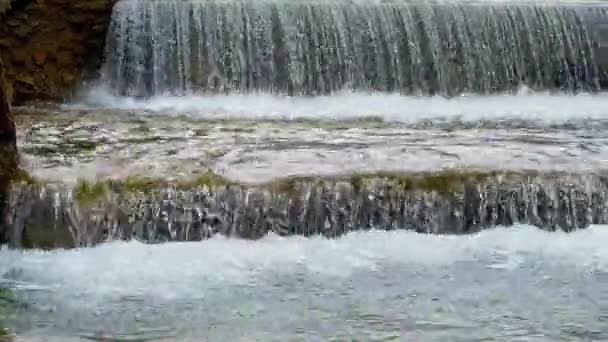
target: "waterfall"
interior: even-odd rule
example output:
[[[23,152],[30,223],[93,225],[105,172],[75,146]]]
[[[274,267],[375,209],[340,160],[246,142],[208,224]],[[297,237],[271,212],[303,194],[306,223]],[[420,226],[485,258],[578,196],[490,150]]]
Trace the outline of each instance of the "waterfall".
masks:
[[[467,234],[498,226],[510,226],[517,223],[531,224],[549,231],[570,231],[591,225],[608,223],[608,184],[603,176],[553,175],[549,176],[500,174],[483,181],[466,181],[450,186],[445,176],[422,176],[418,187],[405,178],[391,177],[352,178],[333,180],[295,179],[291,181],[278,181],[267,186],[203,186],[184,191],[173,188],[159,188],[144,192],[109,189],[94,199],[79,200],[73,191],[50,186],[41,188],[19,187],[11,192],[10,217],[10,237],[14,245],[24,244],[28,247],[68,247],[89,246],[110,240],[136,240],[148,242],[181,241],[198,241],[218,234],[234,237],[256,239],[269,234],[338,237],[356,230],[388,230],[403,229],[436,234]]]
[[[598,89],[601,75],[595,56],[596,43],[585,24],[586,13],[590,11],[579,6],[497,2],[475,3],[460,1],[445,2],[396,0],[375,2],[338,0],[303,1],[273,0],[243,1],[190,0],[121,0],[115,7],[109,31],[102,80],[115,94],[124,96],[177,95],[205,92],[265,92],[294,95],[319,95],[344,90],[453,95],[463,93],[492,93],[512,90],[523,84],[534,89],[593,90]],[[608,17],[601,8],[595,17]]]

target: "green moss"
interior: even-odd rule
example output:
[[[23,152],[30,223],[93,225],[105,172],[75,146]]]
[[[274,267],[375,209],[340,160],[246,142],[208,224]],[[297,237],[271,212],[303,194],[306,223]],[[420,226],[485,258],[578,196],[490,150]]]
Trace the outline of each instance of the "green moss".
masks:
[[[355,193],[359,193],[361,191],[365,184],[365,179],[363,176],[355,175],[351,177],[350,182],[352,186]]]
[[[136,177],[129,177],[122,183],[123,189],[127,192],[133,192],[150,193],[162,187],[166,186],[166,182],[160,180],[147,177]]]
[[[194,184],[200,186],[207,186],[211,188],[217,187],[221,187],[225,186],[234,185],[234,183],[226,178],[219,175],[211,171],[208,171],[196,178]],[[183,185],[188,185],[188,183]]]
[[[182,181],[169,181],[164,179],[147,177],[132,176],[120,181],[113,181],[109,182],[109,187],[114,191],[118,193],[130,192],[133,193],[141,193],[148,194],[166,187],[174,188],[178,190],[192,190],[198,187],[205,186],[212,188],[216,188],[234,185],[235,183],[219,175],[210,171],[208,171],[195,178],[197,179]]]
[[[462,191],[465,184],[478,184],[487,182],[491,179],[503,175],[505,176],[514,175],[514,173],[484,172],[465,170],[450,170],[431,173],[414,173],[382,172],[362,174],[328,176],[318,177],[292,177],[276,180],[263,184],[261,188],[266,189],[274,193],[292,196],[296,194],[300,184],[312,184],[312,186],[320,186],[324,183],[346,182],[351,184],[353,191],[357,193],[369,188],[377,181],[383,181],[390,185],[405,191],[416,191],[435,192],[447,194]]]
[[[485,184],[499,177],[517,181],[529,176],[528,174],[503,172],[483,172],[471,170],[449,170],[430,173],[401,173],[381,172],[375,173],[331,176],[291,177],[275,180],[251,187],[269,191],[278,195],[284,195],[292,197],[298,194],[302,185],[318,188],[326,184],[330,185],[339,182],[345,182],[351,184],[354,192],[359,193],[371,187],[375,184],[391,186],[406,191],[414,191],[435,192],[446,194],[461,192],[466,184]],[[141,193],[148,194],[166,188],[187,191],[202,187],[207,187],[213,189],[232,186],[248,186],[230,180],[211,171],[206,171],[194,179],[178,181],[147,177],[135,176],[129,177],[123,180],[111,181],[102,181],[95,183],[80,181],[74,189],[75,198],[81,203],[92,204],[102,199],[110,191],[117,194],[134,193]]]
[[[297,192],[299,185],[304,184],[310,184],[314,183],[317,185],[321,182],[321,178],[317,177],[290,177],[282,179],[278,179],[262,185],[262,187],[276,194],[281,194],[293,197]]]
[[[79,180],[76,186],[73,190],[74,197],[79,203],[84,204],[93,204],[99,201],[104,198],[107,194],[108,188],[106,182],[99,182],[91,183],[85,180]]]
[[[369,174],[361,174],[348,177],[355,191],[360,191],[365,184],[374,179],[385,179],[400,188],[406,191],[415,191],[417,190],[430,192],[449,193],[460,191],[465,184],[476,184],[485,183],[494,178],[501,176],[511,177],[518,174],[507,172],[486,172],[471,170],[448,170],[429,173],[396,173],[384,172]]]
[[[0,326],[0,342],[10,342],[12,341],[12,337],[8,329],[4,328]]]
[[[25,170],[21,168],[17,168],[13,174],[11,176],[11,181],[13,184],[26,185],[38,185],[39,181],[37,180],[30,174]]]

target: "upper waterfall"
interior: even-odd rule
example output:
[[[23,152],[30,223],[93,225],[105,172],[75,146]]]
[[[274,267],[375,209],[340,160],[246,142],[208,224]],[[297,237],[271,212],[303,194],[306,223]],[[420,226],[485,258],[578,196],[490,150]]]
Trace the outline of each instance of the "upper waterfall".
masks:
[[[102,81],[115,95],[146,96],[162,94],[180,95],[207,91],[234,92],[262,91],[281,94],[300,95],[329,94],[342,89],[420,94],[491,93],[512,90],[523,84],[535,89],[592,90],[599,88],[601,73],[595,55],[596,44],[586,25],[583,10],[578,6],[522,2],[411,1],[403,0],[374,2],[339,0],[298,1],[276,0],[246,1],[188,0],[123,0],[116,4],[108,34],[105,61],[102,71]]]

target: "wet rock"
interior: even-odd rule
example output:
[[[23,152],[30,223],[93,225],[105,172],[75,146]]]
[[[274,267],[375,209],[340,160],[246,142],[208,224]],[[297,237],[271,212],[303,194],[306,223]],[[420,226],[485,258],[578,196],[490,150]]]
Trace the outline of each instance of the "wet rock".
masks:
[[[35,51],[33,55],[34,61],[36,64],[36,65],[40,66],[44,64],[47,58],[47,55],[45,51]]]
[[[80,80],[93,76],[98,68],[102,57],[106,30],[115,0],[97,0],[76,3],[64,0],[31,1],[20,0],[15,2],[0,20],[0,31],[1,43],[0,56],[4,58],[6,68],[10,71],[6,77],[8,82],[14,85],[15,94],[14,99],[16,103],[40,99],[61,99],[72,91]]]
[[[270,184],[252,186],[238,185],[196,186],[185,190],[169,186],[149,187],[142,191],[124,186],[97,185],[88,187],[85,191],[51,186],[16,188],[12,191],[10,212],[12,236],[20,238],[22,246],[50,248],[57,247],[90,246],[110,240],[138,240],[151,243],[174,241],[198,241],[219,234],[235,238],[258,239],[269,234],[338,237],[351,231],[372,229],[379,230],[405,229],[430,234],[467,234],[498,226],[510,226],[517,223],[531,224],[548,231],[570,231],[608,222],[608,184],[598,176],[559,175],[536,175],[532,177],[513,175],[508,177],[462,178],[445,188],[432,186],[422,181],[414,185],[412,181],[378,175],[354,182],[353,178],[341,179],[310,179],[292,180],[290,186]]]
[[[15,127],[11,112],[10,100],[11,94],[10,88],[4,79],[4,65],[0,57],[0,243],[6,242],[9,227],[8,216],[8,201],[9,197],[8,193],[11,180],[14,174],[17,170],[17,159],[16,136]]]

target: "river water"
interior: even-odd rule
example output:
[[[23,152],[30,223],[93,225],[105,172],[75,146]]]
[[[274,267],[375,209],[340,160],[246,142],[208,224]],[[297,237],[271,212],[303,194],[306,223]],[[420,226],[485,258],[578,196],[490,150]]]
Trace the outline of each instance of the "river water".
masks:
[[[10,310],[0,311],[0,322],[26,341],[114,340],[215,341],[446,341],[608,341],[608,226],[596,226],[572,233],[548,233],[529,226],[493,229],[469,236],[436,236],[402,232],[356,232],[337,239],[268,236],[256,242],[217,237],[203,242],[148,245],[137,242],[110,242],[94,248],[45,252],[0,250],[0,287],[10,289]],[[608,150],[606,95],[536,93],[524,90],[518,94],[485,96],[468,95],[452,98],[351,93],[315,98],[292,98],[259,94],[176,97],[156,97],[145,100],[119,98],[96,91],[66,106],[17,108],[24,163],[38,178],[67,182],[86,177],[145,175],[177,178],[207,167],[239,181],[258,182],[284,176],[391,170],[404,171],[437,171],[447,167],[475,167],[481,169],[602,174],[606,170]]]
[[[133,175],[184,179],[208,168],[226,177],[244,182],[264,182],[288,176],[328,175],[385,171],[408,172],[431,172],[449,168],[476,168],[486,170],[600,173],[606,170],[608,155],[608,98],[605,93],[576,95],[563,93],[535,92],[523,87],[517,94],[465,95],[450,99],[439,96],[403,96],[396,94],[344,92],[338,95],[314,97],[289,97],[264,94],[240,94],[175,97],[159,96],[140,100],[113,96],[99,89],[86,94],[74,102],[57,108],[37,107],[16,108],[22,159],[34,177],[61,182],[74,182],[79,178],[93,179],[106,177],[121,178]]]
[[[575,195],[542,208],[542,214],[564,205],[595,203],[596,208],[583,208],[580,214],[606,218],[599,186],[608,170],[608,110],[603,33],[608,12],[596,2],[500,1],[291,1],[123,0],[116,3],[108,32],[104,62],[97,81],[67,104],[38,105],[15,108],[23,167],[41,182],[72,184],[83,178],[93,180],[136,176],[180,180],[210,171],[242,183],[261,183],[285,177],[385,172],[419,173],[461,169],[593,175],[598,182],[580,185]],[[8,328],[19,341],[536,341],[608,341],[608,226],[597,225],[568,234],[516,224],[512,227],[496,227],[468,236],[436,236],[403,231],[352,232],[338,239],[266,236],[255,242],[216,236],[203,242],[151,244],[112,241],[90,248],[48,251],[0,249],[0,328]],[[46,214],[59,211],[52,204],[40,210]],[[525,207],[534,209],[537,204],[529,199]]]
[[[254,242],[217,238],[199,243],[150,245],[116,242],[89,249],[45,252],[1,250],[0,284],[14,290],[16,313],[2,319],[11,324],[25,341],[114,340],[217,341],[534,341],[608,341],[608,254],[605,247],[608,242],[608,226],[598,226],[571,234],[543,232],[529,225],[510,228],[499,228],[468,236],[433,236],[404,232],[377,232],[353,233],[339,240],[270,237]]]

